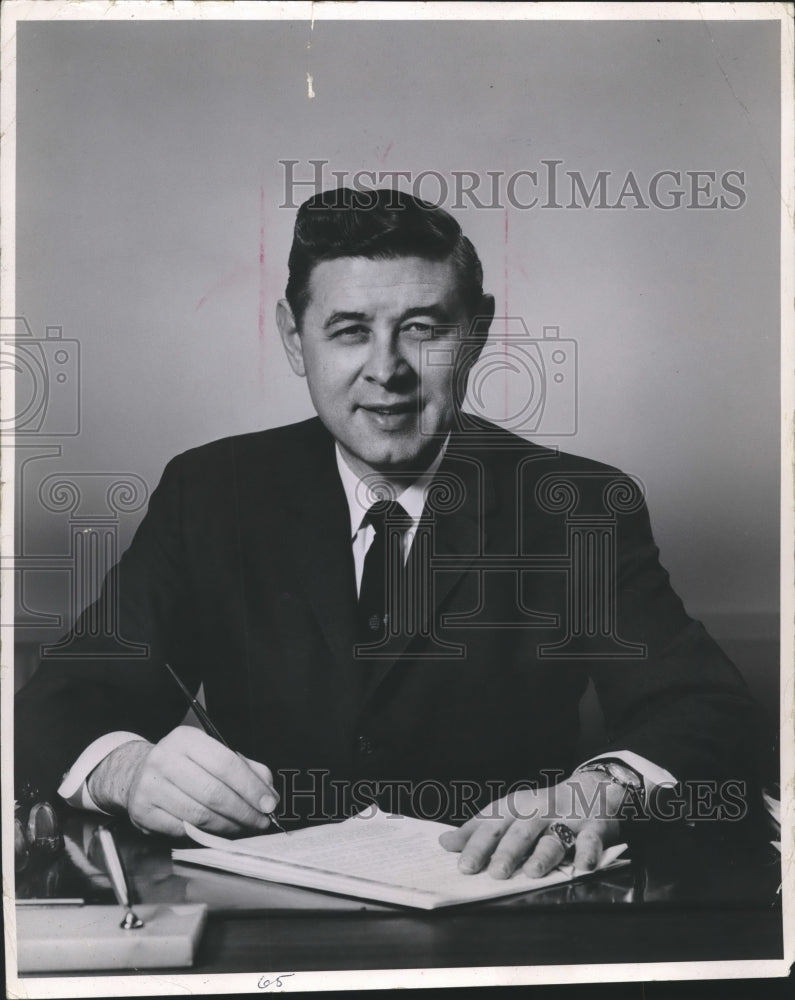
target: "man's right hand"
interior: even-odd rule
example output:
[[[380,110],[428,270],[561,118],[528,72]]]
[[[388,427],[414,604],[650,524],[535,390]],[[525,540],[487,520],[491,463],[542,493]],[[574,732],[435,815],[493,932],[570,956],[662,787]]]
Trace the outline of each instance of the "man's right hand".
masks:
[[[229,836],[265,831],[270,825],[268,814],[276,808],[279,797],[273,786],[273,775],[265,765],[240,756],[195,727],[180,726],[154,745],[142,740],[126,743],[110,753],[88,777],[88,791],[97,806],[109,812],[126,811],[134,825],[143,830],[178,837],[185,836],[183,821],[217,834]]]

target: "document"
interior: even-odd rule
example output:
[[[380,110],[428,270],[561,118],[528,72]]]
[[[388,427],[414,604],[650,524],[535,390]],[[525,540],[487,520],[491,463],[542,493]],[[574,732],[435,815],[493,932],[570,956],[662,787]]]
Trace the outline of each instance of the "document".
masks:
[[[277,882],[428,910],[448,906],[496,898],[548,887],[577,878],[572,864],[563,864],[545,877],[532,879],[519,869],[510,879],[498,880],[485,872],[467,876],[458,870],[458,854],[446,851],[438,842],[439,835],[453,826],[389,813],[370,807],[342,823],[326,824],[291,832],[233,840],[211,835],[185,823],[187,832],[202,848],[174,849],[171,856],[178,862],[198,865]],[[627,847],[624,843],[605,850],[598,870],[629,863],[620,857]]]

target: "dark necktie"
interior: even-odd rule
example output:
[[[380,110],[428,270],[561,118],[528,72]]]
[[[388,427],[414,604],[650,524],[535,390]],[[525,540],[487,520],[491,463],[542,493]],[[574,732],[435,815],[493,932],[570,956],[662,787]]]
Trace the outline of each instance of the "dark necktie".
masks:
[[[408,515],[399,503],[382,501],[373,505],[366,514],[363,524],[371,524],[376,532],[365,557],[358,601],[359,642],[363,644],[374,644],[382,641],[386,633],[390,614],[394,615],[398,613],[403,573],[403,537],[411,522]]]

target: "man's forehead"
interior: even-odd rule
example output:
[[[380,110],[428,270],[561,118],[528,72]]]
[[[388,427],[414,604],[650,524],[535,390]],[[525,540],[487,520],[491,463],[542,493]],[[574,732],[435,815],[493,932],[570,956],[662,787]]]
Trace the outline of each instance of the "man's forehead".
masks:
[[[346,257],[320,262],[313,269],[309,283],[310,299],[325,308],[337,309],[366,301],[374,303],[410,300],[431,304],[452,303],[459,297],[458,281],[454,266],[450,260],[437,261],[414,257],[375,259],[360,257]]]

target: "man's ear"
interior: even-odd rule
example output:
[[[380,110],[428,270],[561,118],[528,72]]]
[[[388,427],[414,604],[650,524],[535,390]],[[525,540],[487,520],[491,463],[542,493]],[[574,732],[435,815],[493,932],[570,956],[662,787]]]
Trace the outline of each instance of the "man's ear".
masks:
[[[478,311],[473,315],[470,326],[469,336],[477,345],[476,359],[480,354],[487,341],[495,310],[495,297],[489,294],[483,294]]]
[[[282,299],[277,303],[276,312],[276,321],[284,348],[286,352],[290,365],[294,373],[301,377],[305,376],[305,366],[303,356],[303,346],[300,333],[298,329],[291,309],[286,299]]]

